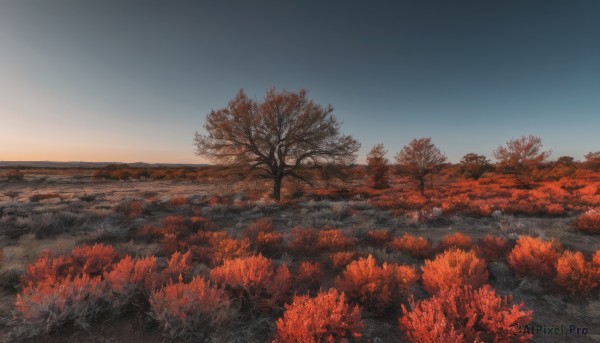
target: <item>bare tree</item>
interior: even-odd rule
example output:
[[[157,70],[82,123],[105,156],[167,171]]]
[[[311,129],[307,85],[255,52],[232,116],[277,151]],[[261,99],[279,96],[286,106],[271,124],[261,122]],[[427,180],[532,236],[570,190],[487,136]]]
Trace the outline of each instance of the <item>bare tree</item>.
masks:
[[[388,174],[389,168],[389,161],[385,156],[387,152],[384,147],[381,143],[374,146],[367,155],[367,171],[369,175],[369,181],[373,188],[379,189],[388,188],[389,186]]]
[[[329,105],[324,107],[315,103],[307,98],[307,92],[303,89],[296,93],[271,89],[267,92],[263,101],[257,102],[247,97],[243,90],[224,108],[212,111],[207,117],[205,127],[206,135],[195,133],[195,144],[198,155],[204,156],[219,164],[247,168],[255,172],[260,177],[273,180],[273,198],[279,200],[281,196],[281,183],[285,176],[293,177],[312,185],[309,169],[334,165],[347,165],[354,162],[360,145],[353,137],[339,134],[340,124],[333,115],[333,108]]]
[[[530,134],[527,136],[523,136],[517,139],[512,139],[507,142],[505,146],[498,147],[493,153],[494,157],[499,161],[499,167],[507,173],[513,174],[517,177],[517,182],[522,186],[526,187],[530,186],[533,181],[533,172],[537,170],[540,164],[546,160],[551,155],[551,151],[542,151],[543,146],[541,138]]]
[[[424,194],[426,184],[426,180],[429,175],[440,173],[446,161],[446,156],[431,142],[431,138],[421,138],[419,139],[414,139],[397,154],[395,158],[402,171],[414,179],[417,183],[418,190]]]
[[[469,153],[464,155],[460,163],[462,172],[468,177],[477,180],[487,172],[492,169],[489,159],[486,158],[486,156],[473,153]]]

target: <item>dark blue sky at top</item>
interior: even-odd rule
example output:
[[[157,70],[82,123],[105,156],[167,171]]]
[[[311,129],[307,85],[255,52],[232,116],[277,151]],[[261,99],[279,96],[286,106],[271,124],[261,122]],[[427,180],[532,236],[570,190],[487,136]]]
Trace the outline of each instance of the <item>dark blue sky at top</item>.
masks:
[[[193,154],[193,131],[201,131],[207,112],[224,106],[240,88],[259,100],[268,88],[295,90],[305,87],[315,102],[334,105],[336,116],[343,122],[342,131],[362,141],[359,163],[371,146],[382,141],[392,156],[414,137],[429,136],[455,162],[468,151],[491,155],[492,150],[509,139],[531,133],[542,137],[546,147],[554,151],[553,158],[566,154],[581,158],[586,152],[600,150],[600,1],[412,1],[378,2],[356,1],[62,1],[9,0],[0,2],[0,116],[5,124],[0,127],[0,160],[62,160],[178,162],[203,162]]]

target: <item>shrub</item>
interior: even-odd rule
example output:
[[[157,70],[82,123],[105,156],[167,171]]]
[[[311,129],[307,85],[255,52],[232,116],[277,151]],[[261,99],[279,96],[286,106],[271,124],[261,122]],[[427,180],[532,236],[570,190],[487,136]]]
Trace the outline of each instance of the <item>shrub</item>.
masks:
[[[234,317],[236,312],[226,292],[222,289],[211,284],[202,278],[195,278],[189,283],[172,283],[159,290],[153,292],[149,299],[152,318],[157,321],[170,338],[182,338],[203,341],[210,331],[227,323]]]
[[[598,287],[600,280],[600,270],[594,267],[591,262],[586,262],[582,253],[578,252],[574,253],[566,250],[557,261],[555,282],[570,293],[586,293]]]
[[[253,241],[255,241],[260,232],[267,233],[273,231],[272,220],[268,218],[260,218],[246,227],[244,230],[244,235]]]
[[[225,286],[240,298],[249,300],[250,302],[255,303],[263,296],[272,299],[274,304],[284,299],[288,291],[291,287],[291,275],[288,269],[285,265],[278,267],[276,271],[272,261],[260,255],[248,257],[226,260],[223,265],[215,268],[210,271],[210,279],[220,284]]]
[[[321,283],[321,279],[323,278],[323,270],[321,264],[317,262],[302,262],[299,266],[297,271],[296,280],[298,285],[300,289],[307,290],[313,290],[318,289]]]
[[[600,270],[600,249],[593,254],[592,260],[592,264],[599,270]]]
[[[268,254],[276,252],[280,250],[282,246],[283,240],[283,234],[276,232],[259,232],[257,236],[255,241],[258,251]]]
[[[471,249],[474,245],[473,241],[470,237],[463,234],[458,231],[457,233],[443,237],[441,241],[439,242],[438,247],[438,251],[442,251],[451,248],[456,248],[461,249],[466,251]]]
[[[283,343],[332,342],[347,342],[362,337],[361,331],[364,327],[360,316],[360,312],[357,306],[352,308],[346,302],[344,294],[334,289],[330,289],[327,293],[321,292],[314,298],[307,296],[295,296],[291,305],[286,305],[284,315],[277,322],[277,329],[275,343]]]
[[[368,232],[366,236],[366,241],[370,244],[376,246],[382,246],[386,244],[390,240],[391,236],[390,231],[386,229],[382,229],[380,230],[373,230]]]
[[[101,244],[94,244],[93,246],[85,245],[77,247],[72,250],[71,254],[75,267],[83,273],[92,276],[96,276],[100,275],[111,267],[114,262],[119,258],[112,246],[108,246]]]
[[[162,230],[164,234],[174,234],[179,237],[184,234],[186,234],[189,229],[188,224],[186,220],[183,216],[177,216],[171,215],[163,218],[162,222],[163,226]]]
[[[416,237],[407,233],[406,233],[401,237],[397,237],[392,240],[388,245],[389,248],[393,250],[397,250],[417,258],[424,258],[428,257],[431,253],[432,248],[431,243],[429,240],[423,237]]]
[[[22,293],[17,295],[15,307],[17,311],[17,319],[29,336],[47,333],[58,327],[71,322],[83,326],[103,311],[102,300],[104,293],[105,286],[99,277],[91,277],[85,274],[74,278],[66,278],[59,280],[49,278],[27,286],[23,289]]]
[[[188,201],[187,198],[186,198],[182,196],[177,196],[179,197],[172,197],[169,201],[170,206],[175,207],[186,205]]]
[[[104,279],[108,287],[108,291],[107,298],[113,310],[119,311],[128,306],[137,295],[148,294],[154,287],[157,281],[157,274],[156,258],[153,256],[135,260],[127,256],[118,262],[110,272],[104,273]]]
[[[457,249],[445,250],[433,260],[426,260],[422,270],[423,287],[431,294],[435,294],[441,291],[446,290],[456,285],[469,285],[476,289],[481,286],[488,280],[488,274],[485,261],[478,258],[472,250],[467,252]]]
[[[15,169],[14,169],[7,172],[6,175],[8,181],[22,181],[24,178],[24,173],[19,170]]]
[[[142,214],[143,203],[140,201],[136,200],[132,200],[122,205],[120,208],[123,212],[128,218],[133,219],[139,218]]]
[[[174,282],[178,280],[182,277],[185,279],[188,279],[191,267],[191,252],[189,251],[184,254],[177,252],[173,253],[170,258],[167,262],[167,268],[163,270],[160,279],[160,284],[165,284],[169,282],[169,281]]]
[[[241,240],[230,238],[225,238],[211,241],[211,243],[213,250],[211,259],[212,265],[218,265],[222,263],[226,260],[231,259],[248,256],[250,253],[250,241],[247,237]]]
[[[290,235],[291,235],[288,246],[292,250],[297,253],[312,254],[316,251],[317,235],[314,229],[296,227],[291,229]]]
[[[350,251],[342,251],[340,252],[333,252],[329,254],[329,260],[331,264],[334,269],[342,269],[356,258],[357,255],[356,252]]]
[[[532,276],[542,278],[553,274],[555,265],[558,258],[558,254],[552,242],[546,242],[540,239],[528,236],[523,236],[518,239],[515,247],[509,254],[507,259],[509,263],[515,270],[519,276]]]
[[[381,266],[377,266],[374,258],[370,255],[366,258],[362,258],[349,264],[346,268],[341,277],[338,277],[335,281],[336,288],[346,293],[349,299],[358,302],[368,310],[376,314],[380,314],[392,304],[399,301],[408,296],[409,291],[415,284],[418,279],[417,271],[411,267],[385,263]]]
[[[577,228],[581,231],[591,233],[600,233],[600,208],[594,208],[589,210],[583,214],[577,219],[576,224]]]
[[[533,334],[525,332],[516,332],[516,328],[522,328],[529,324],[532,319],[532,311],[525,309],[523,303],[510,306],[511,298],[497,296],[495,292],[489,285],[485,286],[477,290],[473,290],[470,286],[456,287],[442,292],[429,299],[415,303],[413,298],[409,299],[410,311],[402,304],[403,315],[399,320],[400,327],[410,342],[493,342],[497,343],[506,342],[530,342]]]
[[[322,250],[333,251],[337,251],[346,249],[354,245],[354,240],[344,235],[343,231],[339,229],[324,229],[318,231],[317,242],[317,247]]]
[[[495,261],[504,256],[510,250],[512,245],[510,241],[501,237],[487,234],[485,237],[479,239],[478,250],[479,255],[486,259],[488,261]]]

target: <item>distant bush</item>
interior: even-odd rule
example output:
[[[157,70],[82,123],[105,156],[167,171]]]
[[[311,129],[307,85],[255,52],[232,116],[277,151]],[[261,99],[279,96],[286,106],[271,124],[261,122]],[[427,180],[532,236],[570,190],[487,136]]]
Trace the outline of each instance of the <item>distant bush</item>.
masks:
[[[272,220],[268,218],[261,218],[248,225],[244,230],[244,235],[250,239],[250,240],[255,241],[257,237],[260,233],[268,233],[273,231]]]
[[[397,250],[417,258],[425,258],[430,256],[432,248],[431,243],[429,240],[423,237],[416,237],[407,233],[406,233],[401,237],[395,237],[388,245],[389,248],[393,250]]]
[[[190,339],[203,342],[211,332],[231,321],[237,313],[225,290],[211,284],[202,278],[195,278],[188,284],[180,282],[170,284],[150,295],[151,317],[158,322],[168,337]]]
[[[489,234],[479,240],[478,247],[478,254],[488,261],[495,261],[504,256],[512,247],[512,243],[508,240],[498,236],[489,235]]]
[[[532,311],[525,309],[523,303],[510,306],[511,298],[497,296],[495,292],[489,285],[485,285],[482,289],[474,290],[469,286],[451,288],[436,295],[429,299],[420,301],[415,303],[413,299],[409,300],[410,310],[402,305],[403,316],[399,320],[399,324],[409,342],[455,342],[459,343],[476,342],[530,342],[532,338],[532,333],[514,331],[519,327],[523,328],[532,321]]]
[[[24,178],[24,173],[17,169],[14,169],[7,172],[6,175],[8,181],[22,181]]]
[[[587,293],[599,286],[600,282],[600,269],[596,267],[590,262],[586,262],[582,252],[575,252],[565,251],[558,259],[556,267],[556,275],[555,282],[570,293]]]
[[[336,288],[344,292],[350,300],[356,301],[362,305],[368,310],[377,314],[382,314],[385,309],[407,297],[410,291],[414,286],[419,277],[416,270],[411,267],[394,264],[389,264],[385,263],[381,266],[377,266],[374,258],[370,254],[367,258],[363,258],[349,264],[340,277],[335,280],[335,284]]]
[[[600,208],[594,208],[589,210],[583,214],[577,219],[576,224],[577,228],[581,231],[589,233],[600,233]]]
[[[330,289],[327,293],[322,292],[313,298],[306,296],[295,296],[291,305],[285,305],[284,316],[277,321],[277,329],[275,343],[297,343],[320,342],[349,342],[362,336],[361,332],[364,327],[358,307],[350,307],[346,302],[344,294],[334,289]]]
[[[347,264],[351,263],[356,257],[357,253],[353,251],[342,251],[340,252],[333,252],[329,254],[329,261],[331,265],[334,269],[341,269],[345,268]]]
[[[282,233],[274,232],[259,232],[257,237],[255,241],[256,247],[258,251],[266,254],[270,254],[278,251],[282,248],[283,238],[284,238]]]
[[[374,230],[367,232],[366,236],[365,238],[367,243],[374,246],[382,246],[389,242],[391,238],[391,235],[389,230],[385,229],[381,229],[379,230]]]
[[[318,231],[316,244],[319,249],[329,251],[335,251],[344,250],[353,246],[354,246],[354,241],[352,238],[345,236],[342,230],[338,229],[323,229]]]
[[[516,246],[509,254],[507,259],[509,263],[515,270],[519,276],[534,276],[540,278],[554,275],[554,267],[558,258],[558,253],[552,242],[546,242],[538,238],[526,236],[521,236],[518,240]]]
[[[442,251],[451,248],[456,248],[461,249],[466,251],[472,249],[474,245],[473,241],[470,237],[459,232],[453,234],[445,236],[438,244],[437,251]]]
[[[295,227],[291,229],[290,235],[290,239],[288,245],[290,249],[297,253],[301,253],[305,254],[310,255],[316,252],[317,248],[317,235],[314,229]]]
[[[317,290],[320,286],[323,275],[323,269],[320,263],[316,262],[301,262],[298,268],[296,276],[296,283],[301,290]]]
[[[457,249],[445,250],[433,260],[426,260],[422,270],[423,287],[431,294],[435,294],[457,285],[469,285],[476,289],[480,287],[488,280],[488,274],[485,261],[478,258],[472,250],[467,252]]]

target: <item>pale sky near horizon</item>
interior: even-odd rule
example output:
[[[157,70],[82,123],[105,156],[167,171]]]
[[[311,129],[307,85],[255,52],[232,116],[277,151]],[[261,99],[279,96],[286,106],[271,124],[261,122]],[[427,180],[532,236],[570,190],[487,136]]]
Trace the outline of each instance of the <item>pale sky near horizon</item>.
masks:
[[[465,153],[474,152],[490,156],[493,149],[510,139],[531,133],[542,137],[545,147],[553,150],[552,159],[568,154],[580,160],[585,153],[600,149],[600,1],[387,1],[375,2],[353,1],[233,1],[205,2],[199,1],[67,0],[0,0],[0,160],[102,161],[184,163],[202,163],[207,161],[194,155],[193,132],[203,130],[205,116],[213,109],[223,108],[241,87],[249,96],[261,99],[268,88],[295,90],[306,87],[312,100],[324,105],[331,104],[345,134],[351,134],[362,143],[358,162],[363,164],[366,153],[375,143],[385,143],[389,159],[413,138],[429,136],[454,163]]]

